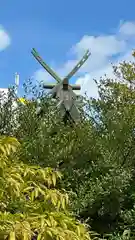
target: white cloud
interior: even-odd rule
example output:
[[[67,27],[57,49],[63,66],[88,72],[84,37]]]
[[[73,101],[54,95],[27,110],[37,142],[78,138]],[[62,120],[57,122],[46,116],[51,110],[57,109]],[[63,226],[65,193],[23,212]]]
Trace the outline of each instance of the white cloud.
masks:
[[[99,37],[89,36],[85,36],[72,48],[74,52],[75,52],[77,56],[80,56],[84,50],[85,49],[90,49],[91,53],[91,55],[85,66],[84,70],[88,72],[83,74],[83,68],[82,71],[82,77],[77,80],[77,83],[81,81],[82,89],[82,93],[86,92],[87,90],[87,95],[95,97],[97,96],[97,89],[93,79],[99,80],[101,76],[108,75],[106,76],[112,78],[114,77],[111,63],[116,64],[117,64],[121,61],[125,60],[129,61],[133,60],[133,58],[131,54],[132,50],[135,46],[135,42],[132,42],[133,38],[135,39],[135,23],[133,22],[126,22],[122,24],[121,24],[118,32],[114,35],[98,36]],[[126,39],[125,37],[126,34]]]
[[[43,67],[41,68],[40,68],[36,71],[34,72],[33,77],[37,82],[42,82],[47,83],[52,82],[50,83],[55,83],[55,79],[52,77],[51,76]],[[49,65],[54,72],[60,77],[62,76],[63,68],[58,70],[56,64],[52,61]],[[55,70],[56,68],[56,72]]]
[[[132,36],[132,35],[135,36],[135,22],[125,22],[125,23],[120,25],[119,33],[120,32],[122,34]]]
[[[95,83],[94,81],[90,81],[91,79],[90,75],[88,74],[86,74],[82,77],[78,78],[77,82],[76,80],[76,84],[82,85],[81,86],[81,92],[85,93],[85,91],[88,96],[88,92],[87,92],[85,87],[86,83],[89,88],[90,90],[91,88],[91,92],[90,96],[96,98],[97,98],[98,94],[97,92],[97,88]]]
[[[80,42],[78,42],[74,48],[73,47],[75,53],[76,52],[78,54],[86,49],[90,49],[93,55],[94,54],[104,56],[111,56],[124,51],[126,47],[126,45],[125,41],[117,39],[115,35],[105,35],[96,37],[87,35],[82,38]]]
[[[41,69],[37,70],[34,74],[34,78],[40,82],[45,81],[45,82],[50,80],[51,78],[52,77],[48,74],[50,73],[47,73],[44,69]]]
[[[78,78],[76,82],[81,84],[82,89],[82,93],[87,91],[87,95],[95,97],[97,96],[97,89],[95,84],[93,80],[94,78],[97,80],[105,74],[109,77],[113,77],[112,67],[111,63],[116,64],[124,60],[128,60],[128,61],[132,60],[131,52],[134,47],[135,49],[135,22],[124,22],[120,24],[120,25],[115,34],[109,34],[107,35],[103,34],[98,36],[84,35],[80,41],[76,45],[72,47],[70,51],[72,55],[72,60],[68,60],[62,67],[57,66],[57,71],[61,76],[65,76],[73,67],[76,63],[82,56],[87,49],[90,49],[91,55],[79,72]],[[46,79],[46,76],[41,74],[44,79]]]
[[[10,45],[11,41],[11,40],[8,34],[5,29],[4,29],[2,25],[0,25],[0,51],[2,51],[8,47]]]

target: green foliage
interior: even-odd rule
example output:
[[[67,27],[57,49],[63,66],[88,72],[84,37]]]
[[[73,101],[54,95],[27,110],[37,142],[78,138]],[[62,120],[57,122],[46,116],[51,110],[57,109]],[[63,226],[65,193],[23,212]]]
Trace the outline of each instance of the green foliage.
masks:
[[[16,139],[9,137],[0,137],[0,159],[1,163],[0,170],[0,239],[20,240],[23,239],[27,240],[31,239],[35,236],[39,239],[49,240],[54,239],[78,239],[91,239],[86,229],[86,226],[75,220],[73,216],[69,212],[67,206],[69,202],[68,195],[64,190],[60,191],[55,188],[57,179],[62,177],[61,173],[50,168],[42,168],[39,166],[31,166],[20,162],[16,155],[16,151],[20,145]]]
[[[66,199],[62,204],[61,196],[65,196],[63,189],[69,192],[70,201],[68,209],[80,220],[87,223],[94,231],[98,232],[103,239],[120,240],[135,238],[135,188],[134,184],[135,180],[135,93],[134,89],[135,69],[135,63],[128,63],[124,62],[113,68],[116,79],[101,78],[97,83],[99,94],[99,99],[84,99],[80,108],[82,112],[82,122],[73,128],[62,123],[54,101],[47,97],[41,88],[26,85],[26,97],[32,96],[33,100],[31,103],[24,105],[19,104],[15,111],[16,121],[8,121],[1,127],[1,132],[9,136],[15,136],[21,143],[18,149],[16,158],[20,161],[18,164],[22,170],[18,170],[26,185],[23,189],[23,183],[20,183],[22,195],[24,190],[30,187],[25,193],[29,199],[32,208],[27,208],[28,204],[22,196],[23,201],[10,201],[8,209],[20,209],[20,211],[41,213],[47,206],[49,213],[53,208],[53,213],[58,211],[60,218],[68,217],[69,221],[73,221],[68,211],[64,212],[63,206],[66,204]],[[32,186],[27,182],[27,178],[24,175],[26,166],[30,169],[31,175],[29,175],[32,182]],[[60,170],[63,176],[59,178],[56,187],[52,186],[56,181],[53,174]],[[2,119],[10,119],[11,111],[9,106],[9,111],[7,107],[5,115],[3,110]],[[38,103],[39,99],[42,111],[42,115],[37,115],[36,112],[39,107]],[[42,170],[45,174],[49,174],[45,171],[50,171],[50,178],[47,177],[43,178]],[[63,232],[63,226],[60,225],[59,233]],[[56,215],[51,215],[56,222]],[[45,187],[42,186],[42,181],[45,181]],[[45,197],[52,193],[48,200]],[[58,170],[56,172],[51,170],[51,168]],[[17,191],[14,187],[13,195]],[[28,220],[30,227],[32,223]]]

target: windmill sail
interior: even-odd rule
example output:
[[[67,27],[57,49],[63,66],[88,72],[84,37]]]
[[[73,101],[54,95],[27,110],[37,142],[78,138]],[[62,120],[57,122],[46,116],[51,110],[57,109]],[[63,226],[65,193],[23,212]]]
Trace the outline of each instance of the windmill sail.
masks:
[[[33,48],[31,52],[36,59],[57,82],[57,84],[56,85],[52,84],[51,85],[43,84],[43,87],[46,89],[52,89],[51,92],[52,98],[55,98],[57,101],[57,108],[59,108],[61,113],[62,119],[63,117],[64,122],[68,119],[72,120],[74,122],[78,122],[80,119],[80,114],[76,104],[77,104],[77,96],[74,92],[73,90],[80,90],[80,86],[78,85],[69,85],[69,79],[76,73],[89,57],[91,55],[90,54],[89,50],[87,50],[83,57],[76,65],[68,75],[63,79],[62,79],[45,63],[39,55],[37,51]]]
[[[75,74],[86,61],[89,57],[91,53],[89,51],[88,49],[83,57],[76,65],[72,70],[65,78],[68,80]]]
[[[32,54],[36,59],[43,67],[44,68],[45,68],[48,73],[59,83],[62,81],[60,77],[45,63],[39,55],[37,51],[33,48],[31,52]]]
[[[53,84],[43,84],[43,88],[48,89],[52,89],[57,85]],[[81,89],[80,85],[70,85],[72,88],[72,90],[80,90]]]

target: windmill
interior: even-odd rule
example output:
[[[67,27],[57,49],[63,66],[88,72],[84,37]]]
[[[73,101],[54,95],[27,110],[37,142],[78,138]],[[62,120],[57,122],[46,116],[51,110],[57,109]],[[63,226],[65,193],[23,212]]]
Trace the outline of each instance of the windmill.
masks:
[[[33,48],[31,52],[32,54],[36,59],[49,74],[56,80],[57,84],[48,84],[50,85],[45,84],[42,86],[46,89],[51,89],[51,93],[53,98],[57,99],[58,103],[57,106],[60,110],[62,117],[65,121],[68,120],[69,120],[72,122],[77,122],[80,120],[80,116],[79,111],[76,104],[77,96],[74,92],[74,90],[79,90],[82,88],[78,85],[73,85],[69,84],[69,80],[80,68],[86,61],[89,58],[90,54],[89,50],[87,50],[83,57],[76,65],[68,75],[62,79],[45,63],[39,55],[37,51]]]

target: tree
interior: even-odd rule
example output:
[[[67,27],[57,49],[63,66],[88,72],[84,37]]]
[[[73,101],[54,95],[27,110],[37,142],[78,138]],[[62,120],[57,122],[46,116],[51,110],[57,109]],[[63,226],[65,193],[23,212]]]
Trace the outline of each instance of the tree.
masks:
[[[53,168],[62,173],[62,177],[58,181],[54,189],[63,194],[63,188],[69,192],[70,200],[69,208],[80,221],[86,221],[93,230],[99,233],[102,237],[106,234],[113,235],[108,239],[123,239],[125,235],[129,239],[134,239],[135,212],[134,208],[135,204],[135,189],[134,185],[135,175],[135,166],[134,162],[135,150],[134,138],[135,120],[135,107],[134,103],[135,95],[134,88],[135,64],[123,62],[118,66],[113,68],[117,79],[101,78],[97,85],[99,92],[99,98],[85,100],[85,111],[82,122],[76,127],[64,126],[61,121],[55,107],[55,103],[42,94],[34,90],[32,103],[18,107],[17,118],[18,126],[13,128],[12,135],[17,137],[21,143],[21,145],[17,152],[17,159],[21,162],[22,172],[26,172],[24,166],[29,166],[35,174],[35,165],[44,170]],[[36,111],[38,99],[43,108],[42,116],[37,116]],[[34,190],[27,194],[31,200],[31,195]],[[32,178],[36,182],[34,174]]]
[[[78,216],[84,219],[88,219],[89,223],[92,227],[95,230],[103,235],[106,233],[112,233],[116,232],[116,239],[121,239],[122,237],[123,230],[130,230],[131,234],[129,239],[134,236],[134,226],[135,222],[134,215],[134,209],[135,203],[134,194],[135,190],[134,186],[135,172],[134,158],[135,154],[135,137],[134,133],[135,123],[135,93],[134,88],[135,64],[123,62],[118,66],[113,68],[117,79],[103,79],[102,77],[97,85],[99,92],[99,99],[90,99],[88,102],[87,107],[91,112],[91,119],[95,127],[96,139],[91,147],[95,152],[93,156],[89,155],[90,160],[92,156],[93,161],[91,161],[90,167],[84,170],[87,176],[78,190],[76,196],[74,199],[73,207]],[[91,150],[89,150],[90,155]]]
[[[66,192],[55,189],[56,182],[57,178],[61,178],[61,173],[50,168],[42,168],[38,166],[31,166],[19,161],[16,154],[16,150],[20,147],[20,143],[15,138],[2,136],[0,138],[0,161],[1,159],[0,175],[0,239],[5,239],[9,238],[11,240],[18,239],[32,239],[34,236],[38,239],[43,239],[47,240],[56,239],[64,239],[62,240],[71,239],[90,239],[86,226],[75,220],[75,218],[69,212],[67,206],[69,200]]]

